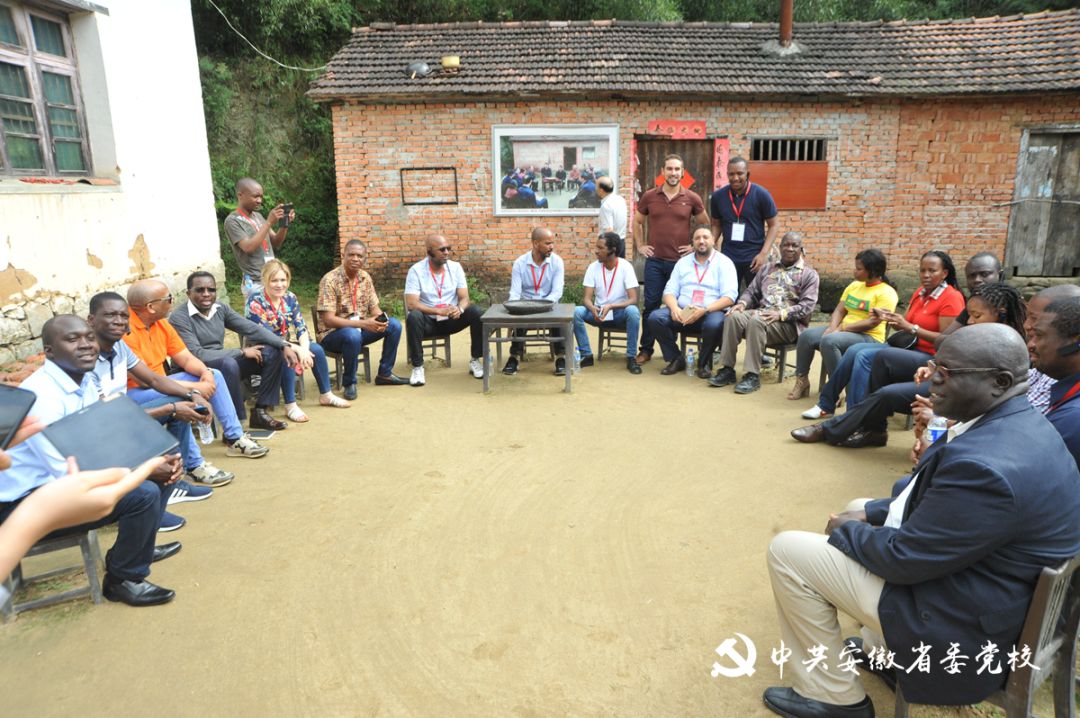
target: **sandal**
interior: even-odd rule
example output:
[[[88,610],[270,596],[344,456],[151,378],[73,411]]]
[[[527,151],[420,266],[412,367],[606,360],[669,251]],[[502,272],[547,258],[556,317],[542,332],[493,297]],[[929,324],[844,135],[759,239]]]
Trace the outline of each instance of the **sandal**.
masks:
[[[305,423],[309,421],[309,417],[297,406],[294,406],[286,410],[286,415],[289,420],[294,423]]]
[[[320,397],[319,403],[323,406],[328,406],[336,408],[347,408],[351,407],[351,403],[331,393],[325,396]]]

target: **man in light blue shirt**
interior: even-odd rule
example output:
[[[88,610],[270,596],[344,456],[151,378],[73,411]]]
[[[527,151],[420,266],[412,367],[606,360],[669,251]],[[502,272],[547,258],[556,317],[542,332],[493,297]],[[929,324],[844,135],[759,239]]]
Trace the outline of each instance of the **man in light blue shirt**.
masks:
[[[181,548],[178,542],[155,548],[155,537],[174,481],[179,478],[181,466],[178,454],[173,457],[146,481],[120,500],[113,512],[99,521],[73,528],[68,531],[87,530],[112,523],[118,523],[117,540],[107,555],[103,593],[107,598],[137,606],[165,603],[173,598],[174,592],[148,582],[151,562],[172,556]],[[24,381],[21,387],[34,392],[38,398],[30,412],[43,423],[50,424],[97,401],[100,394],[94,371],[99,351],[95,334],[85,321],[72,315],[60,315],[46,322],[41,332],[46,358],[45,364]],[[9,450],[12,468],[0,473],[0,523],[13,512],[23,498],[39,487],[68,472],[67,462],[43,434],[38,434]]]
[[[675,336],[679,332],[701,333],[701,342],[696,371],[698,378],[710,379],[709,359],[719,342],[725,316],[724,311],[735,303],[738,292],[738,281],[735,267],[730,259],[715,250],[715,238],[709,226],[699,226],[692,232],[691,243],[694,251],[678,260],[664,289],[662,300],[664,306],[650,314],[647,321],[654,336],[660,344],[667,365],[659,372],[666,376],[686,370],[686,361],[679,349]]]
[[[562,259],[554,253],[554,231],[543,227],[536,227],[531,234],[532,249],[513,263],[509,301],[534,299],[547,300],[556,303],[561,299],[564,286],[564,264]],[[512,342],[510,356],[502,372],[508,375],[517,374],[520,357],[524,354],[524,342]],[[555,375],[560,376],[565,374],[564,342],[556,342],[551,345],[555,355]],[[550,329],[551,335],[555,337],[561,336],[559,329]],[[524,330],[515,330],[516,336],[524,335]]]

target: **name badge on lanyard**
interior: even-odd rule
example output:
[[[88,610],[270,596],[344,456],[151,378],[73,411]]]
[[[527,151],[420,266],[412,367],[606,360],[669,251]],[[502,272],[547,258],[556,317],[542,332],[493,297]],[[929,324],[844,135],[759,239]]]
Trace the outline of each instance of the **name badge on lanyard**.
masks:
[[[729,199],[736,217],[732,225],[731,238],[731,242],[743,242],[745,238],[745,232],[746,226],[741,217],[742,212],[753,184],[748,182],[746,190],[739,205],[736,207],[734,196],[729,186]]]
[[[731,241],[734,242],[743,242],[745,238],[745,233],[746,225],[740,221],[732,224]]]

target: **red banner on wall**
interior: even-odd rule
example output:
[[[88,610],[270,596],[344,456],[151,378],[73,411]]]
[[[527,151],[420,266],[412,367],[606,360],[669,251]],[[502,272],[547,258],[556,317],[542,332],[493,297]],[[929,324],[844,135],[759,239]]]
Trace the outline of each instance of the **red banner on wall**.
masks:
[[[714,140],[714,172],[713,187],[718,189],[728,184],[727,178],[726,167],[728,163],[730,151],[730,146],[728,138],[718,138]]]
[[[648,123],[648,133],[655,135],[665,135],[675,139],[706,139],[706,121],[653,120]]]

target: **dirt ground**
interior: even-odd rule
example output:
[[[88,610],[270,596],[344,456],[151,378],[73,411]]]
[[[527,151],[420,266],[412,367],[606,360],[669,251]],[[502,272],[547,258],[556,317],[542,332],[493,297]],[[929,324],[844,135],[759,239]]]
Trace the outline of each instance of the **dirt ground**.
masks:
[[[908,437],[897,428],[890,447],[857,451],[798,444],[787,436],[811,401],[790,402],[771,372],[759,393],[740,397],[685,376],[661,377],[659,355],[637,378],[613,355],[574,378],[574,393],[566,395],[548,360],[533,357],[515,378],[497,374],[489,396],[467,372],[468,340],[463,333],[454,338],[454,367],[429,360],[426,388],[363,386],[352,410],[316,407],[311,379],[305,407],[312,420],[273,437],[269,456],[257,461],[227,458],[219,444],[207,456],[239,477],[208,501],[174,506],[189,525],[159,540],[184,542],[182,553],[154,567],[151,579],[178,592],[167,606],[142,609],[83,601],[24,614],[0,630],[0,712],[8,716],[735,716],[767,716],[760,693],[780,680],[768,654],[779,638],[763,554],[772,535],[786,528],[822,530],[828,514],[856,496],[883,496],[907,466]],[[710,676],[717,645],[739,631],[757,643],[757,672],[732,680]],[[876,678],[863,678],[881,716],[892,716],[892,695]],[[407,375],[402,345],[396,370]]]

